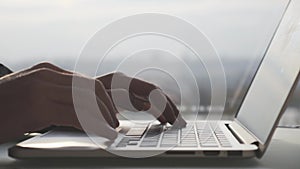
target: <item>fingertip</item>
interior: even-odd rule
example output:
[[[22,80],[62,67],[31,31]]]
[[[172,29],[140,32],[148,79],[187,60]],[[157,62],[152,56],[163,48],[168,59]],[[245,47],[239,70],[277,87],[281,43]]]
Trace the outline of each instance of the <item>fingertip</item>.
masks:
[[[179,110],[172,100],[166,95],[166,97],[169,103],[173,110],[176,117],[179,116],[180,111]]]
[[[164,124],[168,123],[167,122],[166,118],[162,115],[157,118],[160,122],[160,123],[164,125]]]
[[[178,116],[178,117],[174,123],[173,122],[173,127],[176,128],[182,128],[186,127],[187,123],[181,116]]]
[[[115,123],[114,129],[115,128],[119,127],[120,124],[118,120],[116,118]]]
[[[109,139],[110,140],[114,140],[118,137],[118,133],[116,132],[112,132],[112,134],[109,134],[108,140]]]
[[[180,125],[184,127],[187,125],[187,122],[183,119],[181,115],[178,115],[178,118],[177,118],[179,122]]]
[[[104,130],[102,136],[110,140],[114,140],[118,137],[118,133],[115,129],[110,127],[111,126],[107,126],[106,130]],[[101,137],[101,134],[100,135]]]
[[[176,122],[177,118],[177,114],[176,116],[175,113],[171,105],[170,106],[170,102],[167,102],[166,107],[164,113],[167,118],[168,122],[172,125]]]

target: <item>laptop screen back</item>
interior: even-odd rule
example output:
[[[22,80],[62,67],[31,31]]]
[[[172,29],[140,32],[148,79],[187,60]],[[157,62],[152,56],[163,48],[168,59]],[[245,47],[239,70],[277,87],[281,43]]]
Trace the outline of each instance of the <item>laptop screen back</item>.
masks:
[[[298,75],[300,66],[300,47],[297,41],[299,42],[300,36],[300,22],[299,18],[300,4],[292,1],[289,6],[270,45],[268,50],[256,74],[240,108],[237,119],[240,122],[258,138],[263,144],[266,143],[280,113],[286,101]]]

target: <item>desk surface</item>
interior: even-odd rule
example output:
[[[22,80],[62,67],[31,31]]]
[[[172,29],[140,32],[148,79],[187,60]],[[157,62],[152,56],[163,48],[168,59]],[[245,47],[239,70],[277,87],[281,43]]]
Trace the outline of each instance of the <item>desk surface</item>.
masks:
[[[63,159],[57,160],[27,161],[16,160],[7,156],[7,149],[15,143],[9,143],[0,145],[0,168],[50,168],[120,168],[175,168],[234,168],[272,168],[276,168],[280,169],[284,168],[295,169],[299,169],[300,163],[300,129],[294,129],[278,128],[276,131],[270,146],[266,153],[262,159],[213,159],[184,158],[170,159]]]

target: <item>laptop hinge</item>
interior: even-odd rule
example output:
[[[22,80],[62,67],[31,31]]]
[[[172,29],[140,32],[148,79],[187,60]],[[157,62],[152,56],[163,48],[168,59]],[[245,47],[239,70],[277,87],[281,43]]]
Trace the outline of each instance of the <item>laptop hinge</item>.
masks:
[[[235,132],[233,134],[237,137],[245,144],[253,144],[258,145],[259,141],[246,129],[237,121],[235,119],[233,122],[228,125],[228,128],[229,126],[231,132]]]

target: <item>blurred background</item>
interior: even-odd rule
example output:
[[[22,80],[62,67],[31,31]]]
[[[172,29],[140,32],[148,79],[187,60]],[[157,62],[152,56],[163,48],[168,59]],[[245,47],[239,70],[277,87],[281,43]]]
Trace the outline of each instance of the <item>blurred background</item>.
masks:
[[[47,0],[43,1],[33,0],[22,1],[12,0],[1,0],[0,5],[0,62],[6,65],[14,71],[18,71],[29,67],[39,62],[48,61],[66,69],[73,70],[77,59],[88,40],[99,30],[106,25],[123,17],[147,12],[169,14],[180,18],[194,25],[206,35],[214,46],[220,57],[224,67],[227,81],[227,94],[224,118],[231,119],[236,113],[255,73],[261,60],[265,53],[288,2],[287,0],[231,0],[227,1],[215,0],[166,0],[162,1],[156,0],[147,1],[143,0],[91,0],[87,1],[79,0]],[[205,115],[210,105],[210,83],[208,75],[204,66],[193,60],[193,53],[181,44],[168,38],[148,35],[134,38],[126,41],[115,48],[109,53],[105,61],[105,66],[96,72],[89,71],[89,63],[98,62],[99,58],[86,61],[86,69],[85,73],[91,76],[99,76],[114,71],[122,59],[127,56],[128,51],[152,47],[170,51],[185,62],[195,75],[201,97],[200,107],[196,110],[195,105],[182,105],[182,110],[188,113],[193,111]],[[160,72],[145,72],[140,78],[153,82],[162,87],[165,91],[176,103],[180,103],[180,93],[176,84],[173,80]],[[182,73],[183,66],[177,64],[175,57],[165,56],[160,52],[154,52],[136,61],[136,65],[142,62],[162,62],[184,81],[186,75]],[[300,84],[297,88],[280,125],[286,125],[291,126],[300,124]],[[208,65],[213,67],[217,61],[212,57]],[[187,82],[185,92],[192,93]],[[210,72],[214,74],[219,72]]]

